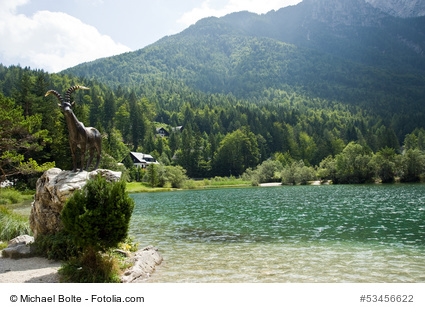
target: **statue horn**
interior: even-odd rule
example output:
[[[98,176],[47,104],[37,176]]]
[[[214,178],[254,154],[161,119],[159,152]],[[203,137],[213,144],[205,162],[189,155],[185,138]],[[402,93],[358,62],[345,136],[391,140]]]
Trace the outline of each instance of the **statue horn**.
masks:
[[[90,89],[84,86],[76,85],[77,86],[73,86],[68,89],[65,94],[65,99],[69,104],[70,100],[70,96],[72,92],[75,92],[73,91],[80,89],[86,90]]]
[[[51,94],[52,94],[58,98],[58,99],[61,103],[63,102],[63,98],[62,97],[57,91],[53,90],[50,90],[46,92],[45,97],[46,97]]]

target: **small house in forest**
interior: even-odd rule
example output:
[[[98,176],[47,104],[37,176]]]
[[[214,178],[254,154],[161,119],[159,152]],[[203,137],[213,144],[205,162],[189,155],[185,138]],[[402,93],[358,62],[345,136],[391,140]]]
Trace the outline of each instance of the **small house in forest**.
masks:
[[[170,136],[170,132],[166,129],[163,127],[159,127],[157,128],[156,129],[156,134],[162,137],[168,137]],[[171,132],[182,132],[184,127],[182,126],[179,126],[175,127],[171,127]]]
[[[177,132],[183,132],[184,126],[179,126],[172,128],[172,131]]]
[[[130,157],[133,162],[134,165],[138,167],[145,168],[149,165],[152,164],[159,164],[159,162],[154,158],[151,155],[137,152],[130,152]]]
[[[160,128],[156,128],[156,132],[159,136],[164,137],[168,137],[170,135],[168,131],[163,127],[158,127]]]

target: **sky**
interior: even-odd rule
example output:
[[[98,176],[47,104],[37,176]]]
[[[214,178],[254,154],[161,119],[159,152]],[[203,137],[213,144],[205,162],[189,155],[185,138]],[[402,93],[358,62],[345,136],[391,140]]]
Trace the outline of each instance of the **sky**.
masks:
[[[17,65],[34,69],[41,69],[51,73],[55,73],[67,68],[89,61],[140,49],[157,41],[165,36],[177,34],[203,18],[213,16],[220,17],[233,12],[246,11],[262,14],[301,2],[301,0],[65,0],[0,0],[0,63],[6,66]]]

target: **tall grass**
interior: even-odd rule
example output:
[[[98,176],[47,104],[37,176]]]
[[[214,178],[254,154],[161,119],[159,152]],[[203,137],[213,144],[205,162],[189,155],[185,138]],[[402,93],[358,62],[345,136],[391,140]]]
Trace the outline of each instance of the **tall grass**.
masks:
[[[66,262],[64,264],[59,270],[60,278],[61,282],[68,283],[119,283],[121,272],[118,259],[109,254],[101,254],[93,249],[86,249],[79,258],[72,258]]]
[[[32,233],[29,225],[29,220],[27,216],[23,216],[14,212],[11,210],[3,206],[0,206],[0,241],[8,241],[20,235],[28,234],[30,235]]]

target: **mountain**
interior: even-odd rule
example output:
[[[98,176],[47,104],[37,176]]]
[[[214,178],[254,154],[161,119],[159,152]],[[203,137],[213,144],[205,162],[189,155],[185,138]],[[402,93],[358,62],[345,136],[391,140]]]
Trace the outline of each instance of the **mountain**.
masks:
[[[228,94],[257,103],[268,103],[264,95],[273,91],[275,99],[280,94],[295,92],[309,97],[342,102],[389,120],[398,113],[400,123],[424,127],[425,109],[423,103],[425,96],[425,17],[399,18],[391,15],[364,0],[305,0],[299,4],[261,15],[245,12],[237,12],[221,18],[205,18],[176,35],[166,37],[141,50],[82,64],[62,72],[103,82],[112,87],[125,86],[139,89],[144,92],[143,85],[153,81],[164,83],[177,82],[199,92]]]
[[[391,15],[398,17],[405,18],[425,16],[425,2],[422,0],[365,0],[373,6]]]

